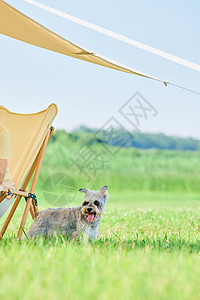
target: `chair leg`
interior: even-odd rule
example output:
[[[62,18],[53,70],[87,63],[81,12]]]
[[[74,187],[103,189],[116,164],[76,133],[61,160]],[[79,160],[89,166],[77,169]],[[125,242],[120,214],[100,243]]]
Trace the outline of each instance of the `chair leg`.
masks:
[[[20,201],[22,196],[18,196],[15,201],[13,205],[5,222],[1,230],[0,235],[0,240],[1,240],[11,220]],[[35,218],[35,214],[32,204],[30,207],[30,212],[33,219]]]
[[[34,211],[34,212],[38,212],[39,211],[38,206],[38,204],[36,207],[35,202],[36,201],[32,200],[32,204]]]
[[[0,233],[0,239],[2,238],[12,218],[15,212],[20,201],[22,196],[18,196],[15,201],[9,213],[3,226]]]
[[[31,203],[30,208],[30,213],[32,217],[33,221],[35,218],[35,213],[33,205]]]
[[[27,201],[24,212],[21,222],[18,233],[17,238],[18,240],[22,234],[22,228],[24,229],[25,224],[28,216],[29,211],[31,206],[32,198],[27,198]]]

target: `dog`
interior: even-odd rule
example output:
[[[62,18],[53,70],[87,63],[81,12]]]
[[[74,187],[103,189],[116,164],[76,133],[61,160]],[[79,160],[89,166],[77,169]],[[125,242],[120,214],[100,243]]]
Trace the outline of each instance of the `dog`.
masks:
[[[105,204],[109,197],[108,192],[108,186],[104,185],[106,186],[101,187],[98,191],[90,190],[83,188],[79,189],[80,193],[84,193],[83,201],[81,206],[70,208],[51,208],[35,213],[35,217],[34,221],[26,234],[28,238],[34,239],[32,238],[43,236],[52,238],[55,233],[61,234],[71,239],[81,240],[81,236],[91,241],[96,239],[99,234],[98,227],[103,213],[105,208]]]

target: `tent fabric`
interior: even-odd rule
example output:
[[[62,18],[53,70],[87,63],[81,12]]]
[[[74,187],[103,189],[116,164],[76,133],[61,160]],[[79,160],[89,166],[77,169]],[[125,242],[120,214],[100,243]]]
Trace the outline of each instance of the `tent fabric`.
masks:
[[[130,68],[112,60],[98,54],[94,53],[79,46],[67,40],[46,28],[32,19],[25,15],[20,12],[2,0],[0,0],[0,33],[2,34],[16,39],[42,48],[46,49],[69,56],[89,62],[110,68],[133,74],[138,75],[166,83],[162,80],[149,75]]]
[[[47,109],[42,111],[38,113],[30,114],[24,114],[14,113],[8,110],[4,107],[0,105],[0,123],[9,130],[10,138],[10,159],[8,160],[8,164],[11,174],[12,180],[15,184],[16,188],[19,188],[21,184],[32,164],[34,160],[37,155],[46,135],[48,130],[52,123],[57,113],[57,107],[55,104],[51,104]]]

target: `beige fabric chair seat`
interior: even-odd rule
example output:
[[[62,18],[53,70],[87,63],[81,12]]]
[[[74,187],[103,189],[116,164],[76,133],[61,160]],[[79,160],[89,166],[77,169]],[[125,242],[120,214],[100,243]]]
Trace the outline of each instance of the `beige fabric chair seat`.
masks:
[[[40,169],[45,149],[51,134],[50,134],[52,123],[57,113],[57,107],[55,104],[51,104],[47,109],[37,113],[29,114],[24,114],[14,113],[2,106],[0,106],[0,123],[9,130],[10,138],[10,158],[8,161],[8,166],[11,174],[12,182],[4,182],[0,188],[1,196],[3,190],[5,196],[5,189],[10,189],[11,195],[20,195],[27,196],[28,192],[21,192],[20,189],[28,173],[29,175],[28,182],[31,180],[30,171],[33,168],[35,172],[37,167],[37,172],[34,183],[31,187],[34,192]],[[0,217],[4,214],[12,202],[13,199],[5,199],[0,201]],[[32,206],[28,205],[30,209]],[[32,215],[33,217],[33,210]]]

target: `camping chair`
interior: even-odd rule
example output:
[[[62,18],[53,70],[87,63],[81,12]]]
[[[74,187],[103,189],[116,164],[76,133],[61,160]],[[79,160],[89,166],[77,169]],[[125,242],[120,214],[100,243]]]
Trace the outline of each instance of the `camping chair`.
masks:
[[[15,185],[15,188],[5,188],[1,191],[0,198],[0,214],[3,215],[12,202],[12,199],[5,199],[9,196],[16,196],[14,203],[0,232],[0,239],[2,238],[15,212],[22,197],[25,197],[26,203],[20,226],[18,232],[17,238],[19,238],[25,225],[29,211],[33,219],[35,218],[35,214],[38,210],[37,197],[36,199],[35,190],[46,147],[49,140],[54,130],[55,129],[51,126],[54,119],[57,114],[57,107],[55,104],[51,104],[46,110],[32,114],[20,114],[11,112],[4,107],[0,105],[0,123],[9,130],[10,138],[10,147],[11,155],[8,164],[12,179]],[[30,181],[31,183],[30,192],[25,191]]]

